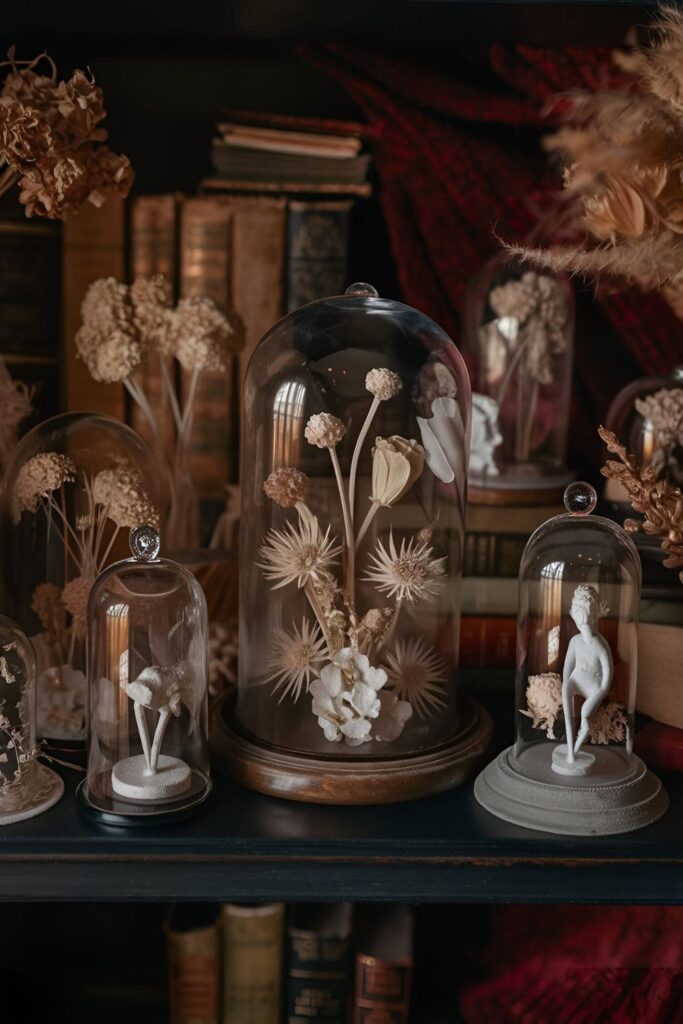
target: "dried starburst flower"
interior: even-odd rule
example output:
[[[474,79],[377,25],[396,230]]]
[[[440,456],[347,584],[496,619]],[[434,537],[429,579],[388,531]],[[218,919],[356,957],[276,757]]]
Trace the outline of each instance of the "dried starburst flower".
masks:
[[[102,470],[93,478],[92,489],[93,501],[104,508],[106,514],[119,528],[123,527],[132,528],[136,526],[147,525],[158,528],[159,524],[159,514],[146,492],[142,477],[138,471],[128,467],[120,466],[115,468]]]
[[[62,602],[60,589],[56,584],[45,582],[37,585],[33,594],[31,604],[32,609],[38,617],[51,643],[59,643],[64,639],[66,628],[66,610]]]
[[[7,368],[4,359],[0,358],[0,462],[4,460],[16,441],[18,425],[32,412],[32,404],[33,390],[21,382],[13,380]]]
[[[171,340],[173,344],[173,353],[184,368],[188,370],[197,370],[220,371],[226,367],[228,355],[232,349],[230,343],[237,336],[225,315],[221,312],[213,301],[204,297],[194,296],[180,300],[176,308]]]
[[[663,388],[651,394],[635,400],[635,406],[640,415],[652,425],[658,447],[665,448],[671,445],[683,445],[683,388]]]
[[[390,597],[395,596],[398,601],[414,602],[434,599],[439,593],[445,581],[445,558],[435,558],[433,548],[428,543],[420,543],[414,538],[401,541],[400,549],[397,549],[391,531],[387,548],[378,540],[374,555],[370,556],[371,564],[364,578]]]
[[[385,666],[388,677],[388,686],[397,697],[408,702],[421,719],[430,718],[437,710],[447,707],[444,699],[447,676],[443,662],[421,637],[411,637],[406,640],[402,638],[397,639],[392,650],[388,651],[385,656]]]
[[[77,637],[82,637],[85,633],[88,600],[94,580],[86,577],[78,576],[67,583],[62,590],[61,595],[62,604],[72,616],[74,631]]]
[[[22,465],[17,475],[12,496],[12,516],[15,523],[19,522],[22,513],[26,511],[33,513],[37,511],[42,499],[46,499],[66,483],[73,482],[76,476],[76,469],[72,461],[65,455],[55,452],[38,453]]]
[[[289,696],[295,703],[304,691],[308,691],[312,676],[317,675],[319,670],[327,659],[326,643],[318,626],[304,617],[300,627],[293,624],[291,632],[279,628],[274,631],[270,643],[270,653],[267,669],[270,673],[265,681],[274,682],[273,695],[280,691],[280,702]]]
[[[550,672],[533,675],[528,677],[526,693],[527,709],[520,709],[520,713],[531,719],[533,727],[544,731],[549,739],[555,739],[554,729],[556,721],[562,716],[562,684],[560,674]]]
[[[266,495],[277,504],[284,508],[291,508],[300,503],[305,503],[307,495],[309,482],[308,477],[303,472],[291,467],[280,467],[273,471],[264,482],[263,488]]]
[[[620,703],[613,701],[607,701],[600,704],[590,717],[589,724],[589,734],[590,742],[596,744],[622,743],[626,741],[628,729],[628,721],[625,708]]]
[[[598,432],[609,452],[617,455],[619,461],[609,460],[601,470],[602,475],[619,483],[624,489],[635,512],[642,514],[642,521],[626,520],[624,526],[630,532],[641,530],[646,534],[661,538],[661,546],[667,556],[663,563],[668,569],[683,566],[683,492],[664,478],[658,479],[657,471],[652,465],[640,468],[634,456],[630,455],[613,433],[600,426]],[[683,583],[683,570],[678,575]]]
[[[387,368],[375,368],[368,372],[365,379],[365,387],[373,396],[382,401],[387,401],[398,394],[402,388],[402,381],[399,375]]]
[[[346,434],[346,428],[342,421],[333,415],[325,412],[311,415],[305,428],[305,437],[310,444],[322,448],[334,449]]]
[[[331,569],[341,551],[341,547],[330,536],[330,526],[323,535],[316,516],[310,515],[300,516],[297,526],[287,522],[281,530],[271,529],[266,536],[266,541],[260,549],[260,556],[263,560],[258,566],[263,569],[266,579],[276,581],[272,589],[278,589],[295,582],[300,589],[308,584],[320,584],[329,580]]]

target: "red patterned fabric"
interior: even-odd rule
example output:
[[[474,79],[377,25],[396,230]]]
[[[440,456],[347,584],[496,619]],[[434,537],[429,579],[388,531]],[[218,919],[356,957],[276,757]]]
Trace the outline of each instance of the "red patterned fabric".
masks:
[[[519,46],[512,50],[498,46],[491,48],[485,84],[467,84],[474,79],[471,66],[460,72],[457,55],[447,75],[380,53],[334,44],[301,50],[305,58],[341,81],[369,120],[375,136],[375,159],[382,203],[404,298],[439,321],[457,339],[460,333],[460,318],[467,281],[499,247],[493,232],[508,240],[524,240],[536,222],[538,205],[558,183],[539,145],[545,105],[562,90],[606,88],[612,73],[607,49],[568,47],[560,51]],[[591,349],[584,389],[598,393],[599,406],[590,412],[601,416],[611,396],[641,368],[644,373],[666,373],[683,358],[683,326],[659,297],[633,288],[617,294],[601,291],[597,301],[624,344],[622,366],[611,358],[601,364],[594,337],[576,340]]]

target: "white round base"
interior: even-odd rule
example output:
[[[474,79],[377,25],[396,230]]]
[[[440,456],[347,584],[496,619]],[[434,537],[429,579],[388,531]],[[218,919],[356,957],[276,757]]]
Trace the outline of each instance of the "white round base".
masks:
[[[567,758],[568,749],[566,743],[555,747],[552,753],[552,769],[555,773],[568,776],[582,776],[588,774],[595,763],[595,756],[585,751],[580,751],[576,754],[571,762]]]
[[[183,760],[161,754],[158,760],[157,771],[153,773],[148,772],[144,755],[139,755],[123,759],[113,766],[111,778],[113,791],[119,796],[132,800],[155,801],[163,800],[180,795],[191,787],[192,775],[189,767]]]
[[[9,825],[29,819],[42,813],[57,803],[64,793],[64,783],[61,777],[51,769],[43,765],[38,765],[39,769],[49,787],[49,792],[36,802],[20,810],[4,812],[0,812],[0,826]]]
[[[636,755],[632,755],[629,766],[613,749],[603,747],[596,759],[596,769],[589,774],[565,779],[553,774],[549,744],[539,744],[526,750],[519,761],[515,759],[513,748],[506,749],[480,773],[475,782],[474,791],[476,799],[487,811],[509,822],[526,828],[564,835],[607,835],[628,832],[648,825],[663,815],[668,807],[668,798],[660,782]]]

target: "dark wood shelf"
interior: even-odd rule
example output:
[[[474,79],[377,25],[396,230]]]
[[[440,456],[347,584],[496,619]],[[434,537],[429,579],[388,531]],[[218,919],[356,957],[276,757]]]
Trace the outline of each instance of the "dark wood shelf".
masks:
[[[333,900],[486,903],[683,903],[683,776],[662,777],[671,799],[670,811],[658,823],[636,833],[608,838],[570,838],[530,832],[495,819],[477,805],[470,785],[423,801],[382,807],[349,808],[309,806],[261,796],[232,783],[221,766],[215,766],[215,793],[193,819],[162,829],[129,831],[95,826],[80,816],[75,797],[77,772],[64,771],[67,791],[60,804],[42,816],[0,831],[0,901],[84,901]],[[489,703],[499,720],[509,705],[508,697]]]

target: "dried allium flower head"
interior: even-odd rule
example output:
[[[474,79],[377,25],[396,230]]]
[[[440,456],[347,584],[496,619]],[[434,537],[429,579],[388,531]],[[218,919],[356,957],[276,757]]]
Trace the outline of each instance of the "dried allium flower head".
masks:
[[[195,296],[180,300],[176,308],[172,334],[173,353],[184,368],[188,370],[200,370],[219,371],[225,368],[229,352],[233,350],[231,343],[236,337],[236,333],[226,317],[211,299]]]
[[[322,448],[335,448],[345,435],[346,428],[342,421],[333,415],[325,412],[312,415],[309,419],[305,429],[306,440],[312,445]]]
[[[299,588],[310,584],[324,584],[329,578],[331,569],[342,549],[330,536],[330,526],[323,535],[316,517],[310,514],[304,516],[300,515],[298,525],[286,524],[282,530],[271,529],[266,536],[266,541],[259,551],[263,562],[258,566],[263,569],[266,579],[277,581],[272,589],[278,589],[296,581]]]
[[[51,642],[58,643],[63,639],[66,628],[66,610],[62,602],[60,588],[53,583],[45,582],[37,585],[32,597],[31,607],[39,619]]]
[[[67,583],[61,593],[61,600],[67,611],[72,615],[74,631],[77,637],[82,637],[85,632],[88,600],[94,580],[83,576],[78,576]]]
[[[445,581],[445,558],[435,558],[433,549],[428,543],[419,543],[415,537],[406,542],[405,537],[401,542],[400,549],[397,549],[391,531],[386,549],[381,541],[377,542],[375,553],[370,556],[371,564],[364,578],[390,597],[395,596],[398,601],[406,600],[412,603],[425,600],[432,600],[438,595]]]
[[[387,368],[375,368],[368,372],[365,379],[365,387],[376,398],[382,401],[386,401],[397,395],[402,390],[402,381],[399,375]]]
[[[397,639],[393,649],[386,654],[385,665],[388,677],[388,686],[397,697],[408,702],[420,718],[430,718],[436,710],[447,707],[444,699],[447,675],[443,662],[421,637],[411,637],[406,640],[401,638]]]
[[[520,709],[520,713],[531,719],[533,728],[544,730],[549,739],[555,739],[554,730],[555,723],[562,714],[562,684],[560,674],[550,672],[529,676],[527,683],[526,697],[527,709]]]
[[[0,461],[4,460],[16,441],[17,427],[32,412],[32,401],[33,391],[23,383],[13,380],[7,368],[4,359],[0,358]]]
[[[665,448],[671,445],[683,445],[683,388],[663,388],[650,395],[635,400],[635,406],[640,415],[651,423],[658,447]]]
[[[75,342],[79,358],[83,360],[95,381],[106,383],[120,382],[131,376],[139,365],[142,357],[142,349],[137,331],[133,323],[133,312],[127,286],[120,284],[113,278],[97,279],[89,288],[81,306],[82,325],[76,335]]]
[[[41,499],[47,498],[66,483],[73,482],[76,477],[76,469],[72,461],[65,455],[55,452],[38,453],[22,465],[17,475],[12,496],[12,514],[14,523],[18,523],[23,512],[27,511],[33,513],[37,512]]]
[[[589,734],[590,742],[596,744],[622,743],[627,739],[628,721],[625,708],[620,703],[613,701],[603,701],[591,716],[589,722]]]
[[[105,515],[111,519],[118,527],[132,528],[137,526],[146,525],[159,528],[159,514],[146,492],[142,477],[138,471],[130,467],[120,466],[113,469],[102,470],[95,476],[92,486],[93,501],[104,508]]]
[[[298,700],[302,692],[307,692],[312,676],[316,674],[326,659],[326,644],[318,626],[304,617],[300,628],[293,624],[291,632],[277,628],[272,635],[270,646],[270,655],[267,668],[270,673],[265,682],[274,682],[273,694],[281,691],[280,702],[286,697],[291,697],[294,701]]]
[[[294,507],[299,503],[305,503],[307,495],[309,481],[307,475],[293,467],[280,467],[272,472],[265,481],[263,487],[265,494],[277,504],[284,508]]]

